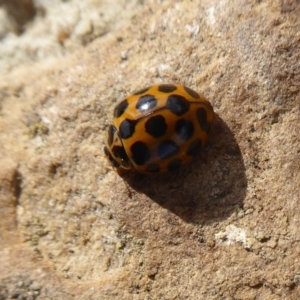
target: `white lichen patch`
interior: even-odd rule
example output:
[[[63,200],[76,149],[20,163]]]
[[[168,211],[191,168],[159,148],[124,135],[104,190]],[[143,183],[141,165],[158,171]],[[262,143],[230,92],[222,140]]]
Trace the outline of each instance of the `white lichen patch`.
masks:
[[[247,238],[247,235],[245,230],[241,228],[239,228],[234,225],[230,225],[226,227],[225,231],[222,231],[216,234],[215,235],[215,239],[218,244],[220,244],[228,246],[238,243],[242,244],[243,247],[249,249],[253,243],[252,242],[250,238]]]

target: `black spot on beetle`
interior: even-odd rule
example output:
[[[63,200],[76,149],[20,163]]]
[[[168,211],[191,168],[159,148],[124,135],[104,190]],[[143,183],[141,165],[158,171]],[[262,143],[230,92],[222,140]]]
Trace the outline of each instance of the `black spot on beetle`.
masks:
[[[175,143],[175,142],[168,140],[161,142],[158,146],[157,152],[158,156],[160,159],[164,159],[169,158],[175,155],[179,152],[179,148]]]
[[[124,119],[120,125],[119,130],[120,137],[123,139],[127,139],[131,137],[134,133],[135,131],[135,127],[137,123],[137,121],[135,120],[125,119],[125,121]]]
[[[171,84],[161,84],[158,86],[158,90],[161,92],[165,93],[169,93],[174,91],[178,88],[175,85]]]
[[[128,162],[129,160],[124,148],[125,147],[119,146],[115,146],[112,148],[112,152],[113,154],[116,158],[120,158],[121,162],[122,161]]]
[[[196,139],[198,140],[193,141],[189,146],[187,150],[187,155],[193,156],[197,155],[200,151],[201,150],[202,142],[200,139]]]
[[[116,118],[120,117],[124,113],[128,106],[128,102],[126,98],[125,100],[122,101],[115,107],[114,112],[114,117]]]
[[[204,131],[208,134],[209,133],[211,128],[211,124],[208,122],[207,117],[207,113],[205,109],[203,108],[198,108],[196,112],[197,119],[203,131]]]
[[[145,128],[146,132],[155,138],[158,138],[164,135],[167,131],[168,127],[166,123],[165,119],[162,115],[159,115],[151,117],[146,121],[145,126]]]
[[[190,104],[186,99],[185,97],[178,95],[177,95],[174,94],[169,96],[167,101],[166,108],[170,110],[173,113],[178,116],[182,116],[184,114],[189,110]]]
[[[193,90],[188,87],[184,86],[185,91],[192,97],[198,99],[200,98],[199,94]]]
[[[152,95],[145,95],[140,97],[136,104],[136,109],[140,111],[142,113],[148,112],[152,110],[157,104],[157,99]]]
[[[175,129],[176,133],[180,136],[181,139],[186,141],[187,140],[193,136],[194,132],[194,126],[192,122],[187,120],[181,119],[180,120],[179,119],[175,125]]]
[[[131,145],[130,149],[132,153],[132,160],[138,165],[142,165],[146,163],[150,159],[151,155],[150,151],[146,144],[140,141],[138,141]]]

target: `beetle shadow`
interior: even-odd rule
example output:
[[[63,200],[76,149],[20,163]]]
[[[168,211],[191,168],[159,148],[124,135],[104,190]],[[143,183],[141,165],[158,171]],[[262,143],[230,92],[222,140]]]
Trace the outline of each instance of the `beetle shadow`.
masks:
[[[196,158],[175,172],[161,174],[143,175],[136,173],[124,174],[122,177],[126,180],[130,187],[139,193],[143,193],[161,206],[178,216],[186,222],[198,224],[206,224],[215,222],[229,217],[238,207],[242,207],[246,193],[247,185],[247,181],[245,173],[245,168],[241,152],[232,132],[223,120],[217,116],[209,143]]]

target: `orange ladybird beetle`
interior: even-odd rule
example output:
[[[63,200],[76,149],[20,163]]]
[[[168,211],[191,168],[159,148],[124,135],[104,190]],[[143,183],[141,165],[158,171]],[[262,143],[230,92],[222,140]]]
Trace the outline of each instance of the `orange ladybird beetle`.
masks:
[[[107,145],[104,149],[105,154],[108,158],[114,167],[134,170],[141,173],[146,173],[165,172],[174,170],[189,161],[198,154],[202,147],[206,145],[214,120],[215,115],[212,106],[204,97],[193,90],[185,86],[177,84],[158,84],[141,90],[129,96],[118,104],[114,110],[114,114],[113,124],[109,125]]]

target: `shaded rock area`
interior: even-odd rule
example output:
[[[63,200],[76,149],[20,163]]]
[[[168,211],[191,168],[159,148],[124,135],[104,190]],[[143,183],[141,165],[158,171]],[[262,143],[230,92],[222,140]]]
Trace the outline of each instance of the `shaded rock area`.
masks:
[[[23,8],[16,11],[11,2],[2,0],[0,6],[0,231],[0,299],[300,299],[300,20],[300,1],[207,1],[95,1],[17,1]],[[204,94],[211,102],[218,116],[208,145],[195,160],[174,173],[151,176],[127,173],[120,177],[103,155],[107,129],[115,104],[133,91],[160,82],[184,84]]]

